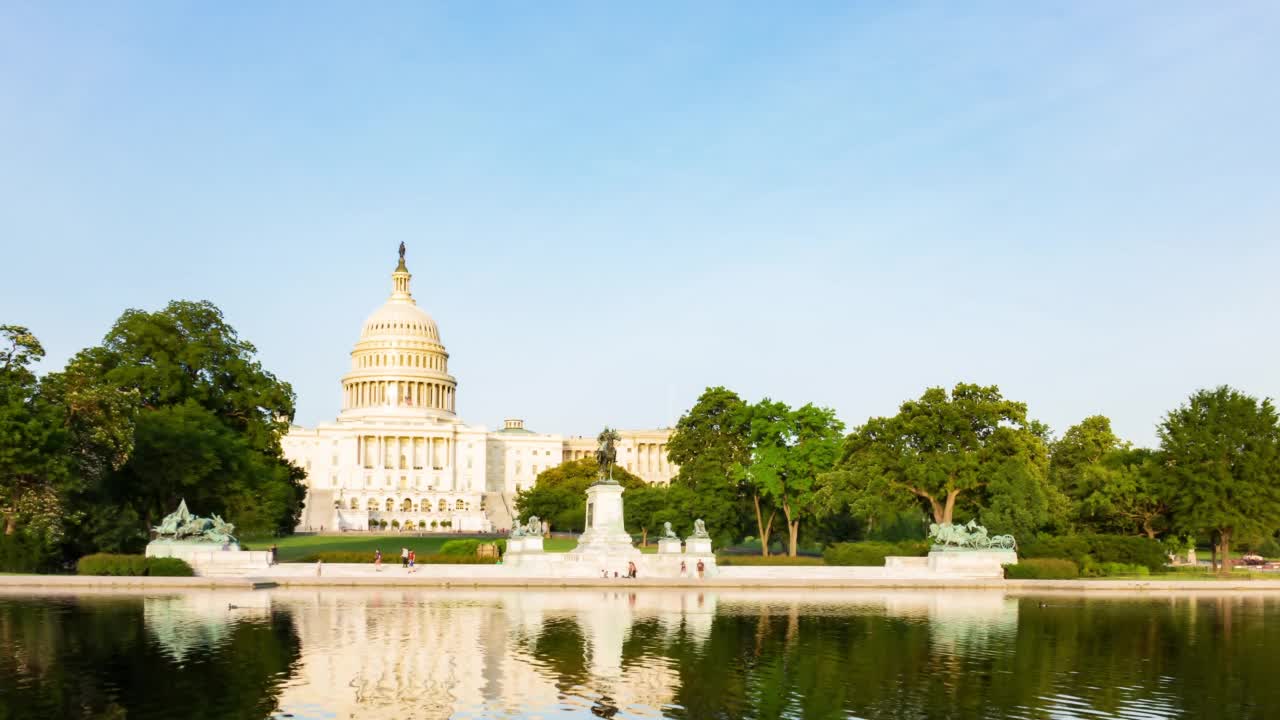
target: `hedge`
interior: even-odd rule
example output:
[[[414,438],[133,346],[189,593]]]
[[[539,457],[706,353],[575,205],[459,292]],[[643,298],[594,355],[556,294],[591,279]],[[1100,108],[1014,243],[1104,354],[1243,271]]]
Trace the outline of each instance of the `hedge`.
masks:
[[[770,556],[735,554],[717,555],[716,562],[720,566],[809,566],[826,564],[823,558],[812,556],[802,556],[792,557],[785,555],[774,555]]]
[[[915,557],[928,555],[929,545],[924,541],[906,541],[895,543],[876,541],[864,541],[866,542],[838,543],[829,546],[822,555],[827,565],[850,566],[883,566],[887,556],[904,556]]]
[[[306,555],[294,562],[307,563],[315,563],[321,560],[325,563],[370,564],[374,562],[374,555],[370,552],[338,551],[324,551]],[[473,556],[437,554],[418,554],[415,559],[416,565],[441,564],[496,564],[497,558],[481,558]],[[383,565],[400,566],[400,557],[396,555],[383,555]]]
[[[77,574],[99,576],[144,576],[167,577],[194,577],[194,571],[186,561],[176,558],[145,557],[141,555],[133,555],[100,553],[82,557],[76,564]]]
[[[1052,558],[1034,558],[1020,561],[1016,564],[1010,564],[1004,565],[1004,575],[1006,579],[1071,579],[1079,577],[1079,566],[1071,560]]]
[[[460,539],[456,540],[450,540],[443,543],[439,550],[439,554],[448,555],[469,556],[474,557],[477,553],[478,548],[481,543],[479,539]]]
[[[1143,566],[1150,572],[1160,571],[1168,561],[1164,548],[1159,542],[1145,537],[1135,536],[1103,535],[1086,534],[1082,535],[1053,537],[1037,539],[1026,542],[1019,549],[1019,555],[1023,558],[1047,558],[1070,559],[1087,574],[1099,574],[1091,571],[1092,566],[1109,563],[1118,563]]]

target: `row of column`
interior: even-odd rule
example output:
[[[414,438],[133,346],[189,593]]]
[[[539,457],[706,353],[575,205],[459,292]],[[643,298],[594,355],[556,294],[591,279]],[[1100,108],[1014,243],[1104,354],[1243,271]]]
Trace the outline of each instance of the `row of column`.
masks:
[[[369,469],[394,469],[399,470],[422,469],[441,469],[453,466],[453,457],[456,451],[456,445],[451,438],[439,437],[372,436],[360,436],[357,446],[357,466]]]
[[[653,443],[637,443],[637,470],[642,473],[661,473],[667,465],[666,450],[665,444]]]
[[[455,388],[446,384],[421,381],[362,381],[349,383],[345,389],[345,407],[350,408],[385,406],[427,407],[454,411]]]

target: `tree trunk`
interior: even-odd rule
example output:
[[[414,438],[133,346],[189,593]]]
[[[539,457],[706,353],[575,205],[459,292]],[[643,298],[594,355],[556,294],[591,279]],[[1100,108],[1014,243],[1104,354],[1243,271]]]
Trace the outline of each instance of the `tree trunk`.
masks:
[[[5,525],[4,536],[13,536],[16,532],[16,514],[10,513],[5,515]]]
[[[1211,537],[1211,569],[1214,573],[1218,571],[1218,555],[1219,543],[1217,537]]]
[[[1232,570],[1232,562],[1230,554],[1230,541],[1232,532],[1231,529],[1224,529],[1220,531],[1220,542],[1222,550],[1222,562],[1220,568],[1221,573],[1225,575],[1230,575]]]
[[[956,499],[961,490],[953,489],[948,491],[946,496],[944,502],[939,502],[937,498],[923,491],[916,491],[917,495],[927,500],[930,504],[933,516],[934,522],[940,524],[948,524],[952,523],[953,516]]]
[[[760,506],[760,498],[758,494],[753,494],[753,498],[758,528],[759,535],[762,547],[762,556],[768,557],[769,553],[769,539],[771,532],[771,527],[774,516],[774,512],[771,511],[769,518],[768,523],[764,522]]]
[[[1154,540],[1156,534],[1151,524],[1150,518],[1145,518],[1142,523],[1142,529],[1148,539]]]
[[[647,528],[642,527],[642,547],[647,547]]]
[[[948,490],[945,503],[944,516],[943,524],[948,524],[952,523],[953,516],[956,499],[960,491],[957,489]]]
[[[785,502],[783,504],[784,515],[788,530],[788,556],[793,557],[797,557],[797,548],[799,521],[798,519],[793,519],[790,509],[789,503]]]

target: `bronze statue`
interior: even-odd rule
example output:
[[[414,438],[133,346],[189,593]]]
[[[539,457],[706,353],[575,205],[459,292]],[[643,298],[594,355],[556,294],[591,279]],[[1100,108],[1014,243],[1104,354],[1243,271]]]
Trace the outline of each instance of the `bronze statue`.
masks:
[[[596,482],[600,484],[617,484],[612,475],[612,467],[616,464],[617,452],[616,445],[620,440],[620,436],[617,431],[606,426],[597,438],[599,446],[596,452],[596,458],[599,470],[598,478]]]
[[[399,245],[399,258],[402,263],[405,259],[406,247],[404,242],[402,240]]]

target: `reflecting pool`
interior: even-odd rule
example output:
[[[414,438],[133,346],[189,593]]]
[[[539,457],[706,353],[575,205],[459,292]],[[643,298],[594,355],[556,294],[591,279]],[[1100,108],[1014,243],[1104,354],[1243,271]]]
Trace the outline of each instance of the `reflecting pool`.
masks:
[[[1280,595],[1263,593],[1128,595],[1010,595],[997,591],[703,591],[630,591],[624,589],[551,591],[272,589],[252,592],[0,594],[0,718],[646,718],[1280,718]]]

